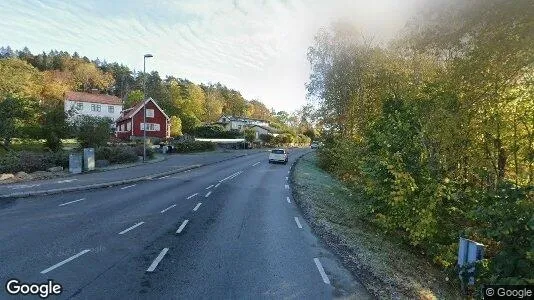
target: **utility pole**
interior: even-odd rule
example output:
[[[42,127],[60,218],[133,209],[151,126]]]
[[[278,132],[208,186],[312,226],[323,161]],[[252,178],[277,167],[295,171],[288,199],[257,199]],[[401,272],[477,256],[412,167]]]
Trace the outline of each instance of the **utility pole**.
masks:
[[[143,129],[143,162],[147,161],[146,160],[146,109],[146,62],[146,58],[150,58],[154,56],[151,54],[145,54],[144,56],[143,73],[144,77],[145,75],[143,82]]]

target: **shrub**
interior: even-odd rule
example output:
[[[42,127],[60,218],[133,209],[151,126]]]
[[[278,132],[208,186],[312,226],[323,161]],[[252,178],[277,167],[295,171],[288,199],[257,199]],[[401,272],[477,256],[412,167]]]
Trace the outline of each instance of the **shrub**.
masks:
[[[146,150],[146,157],[150,159],[154,157],[155,153],[154,149],[151,146],[147,145]],[[136,145],[134,148],[134,150],[137,156],[143,156],[143,146],[142,144],[140,145]]]
[[[173,144],[174,148],[173,148],[172,152],[181,153],[195,152],[206,151],[211,151],[215,150],[215,144],[211,142],[197,141],[189,141],[191,142],[187,142],[177,143]]]
[[[111,119],[107,118],[96,117],[88,116],[78,116],[74,122],[74,125],[77,139],[83,148],[92,147],[105,146],[109,140],[112,134],[111,127]]]
[[[20,152],[11,152],[0,157],[0,173],[16,173],[22,171],[28,173],[39,171],[44,171],[51,167],[57,166],[68,167],[68,152],[59,152],[39,153],[22,151]]]
[[[138,160],[138,156],[135,149],[129,146],[121,146],[109,147],[99,147],[95,149],[95,159],[100,160],[108,160],[111,164],[126,163],[136,162]]]
[[[236,130],[225,131],[223,127],[219,125],[207,125],[203,126],[200,126],[196,128],[193,132],[194,136],[198,137],[207,138],[224,138],[231,139],[241,137],[242,135],[243,134]]]

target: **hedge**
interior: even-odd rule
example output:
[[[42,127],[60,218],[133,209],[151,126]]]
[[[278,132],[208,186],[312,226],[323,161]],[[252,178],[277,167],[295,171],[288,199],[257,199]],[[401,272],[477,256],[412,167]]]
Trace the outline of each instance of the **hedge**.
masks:
[[[95,160],[108,160],[112,164],[129,163],[138,161],[137,147],[123,146],[116,146],[110,147],[107,146],[103,147],[99,147],[95,149]],[[141,156],[142,154],[142,146],[141,148]]]
[[[19,152],[10,152],[0,157],[0,173],[16,173],[22,171],[28,173],[39,171],[44,171],[51,167],[57,166],[68,167],[68,152],[48,152],[40,153],[24,151]]]
[[[211,142],[199,141],[190,141],[188,142],[174,143],[171,152],[180,153],[196,152],[207,151],[211,151],[215,150],[215,144]]]

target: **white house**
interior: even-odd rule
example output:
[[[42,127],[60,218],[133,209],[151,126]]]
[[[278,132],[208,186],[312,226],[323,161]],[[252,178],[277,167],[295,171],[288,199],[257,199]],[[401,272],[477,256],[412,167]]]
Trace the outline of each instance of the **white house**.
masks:
[[[75,117],[77,115],[83,115],[103,117],[107,117],[114,121],[115,121],[121,116],[121,112],[123,107],[121,99],[115,96],[105,94],[78,92],[74,92],[70,91],[65,93],[65,97],[64,106],[65,112],[72,111]]]
[[[269,127],[269,122],[264,120],[245,118],[246,117],[241,117],[227,116],[223,115],[218,121],[217,123],[223,126],[225,130],[237,130],[242,131],[245,127],[249,127],[255,125],[265,127]]]
[[[246,127],[249,128],[250,128],[255,131],[255,140],[259,140],[260,135],[268,135],[277,136],[278,134],[278,130],[272,127],[268,126],[252,125],[250,125]]]

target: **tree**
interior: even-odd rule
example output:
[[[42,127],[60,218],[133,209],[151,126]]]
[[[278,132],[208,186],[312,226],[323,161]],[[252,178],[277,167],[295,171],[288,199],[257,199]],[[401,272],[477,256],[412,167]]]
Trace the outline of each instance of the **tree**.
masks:
[[[175,137],[183,135],[182,134],[182,125],[181,120],[179,117],[175,116],[171,116],[170,119],[170,133],[171,137]]]
[[[40,133],[39,137],[44,137],[46,140],[46,146],[53,151],[60,151],[62,145],[61,138],[66,138],[69,134],[71,129],[67,120],[69,116],[68,114],[64,112],[64,108],[63,101],[53,100],[49,100],[41,106],[42,112],[42,116],[40,122],[41,133]]]
[[[25,120],[31,115],[28,110],[28,105],[24,103],[24,100],[15,96],[7,96],[4,100],[0,101],[0,138],[2,138],[4,148],[9,149],[12,138],[21,136],[23,132],[22,131],[25,125]]]
[[[245,128],[244,133],[245,140],[250,143],[255,141],[256,137],[256,133],[253,129],[249,128]]]
[[[81,146],[85,148],[88,147],[92,147],[105,146],[109,140],[112,134],[111,129],[111,119],[107,118],[96,117],[84,115],[79,115],[81,116],[77,116],[74,122],[76,137]]]
[[[124,108],[130,108],[142,102],[144,98],[144,95],[142,91],[140,90],[132,90],[127,96],[124,102]]]

